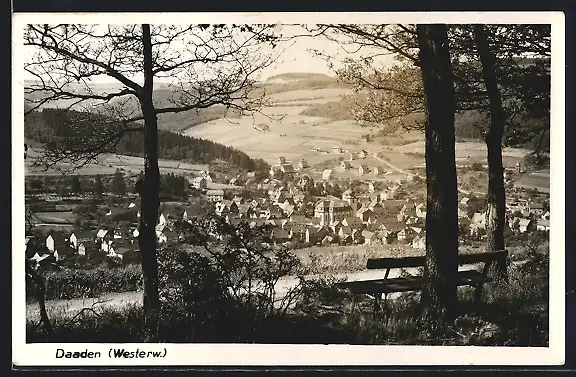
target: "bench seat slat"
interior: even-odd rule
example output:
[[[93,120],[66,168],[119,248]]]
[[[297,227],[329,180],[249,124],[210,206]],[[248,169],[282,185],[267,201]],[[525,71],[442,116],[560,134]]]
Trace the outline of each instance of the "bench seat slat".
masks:
[[[411,277],[401,277],[384,280],[384,279],[369,280],[363,281],[354,281],[335,284],[337,287],[350,290],[353,294],[369,294],[384,293],[403,292],[421,290],[422,288],[423,280],[422,276],[415,276]],[[465,271],[459,271],[457,281],[457,286],[469,285],[474,286],[481,283],[482,273],[474,270],[467,270]]]
[[[413,256],[415,257],[391,258],[375,258],[367,260],[367,269],[386,269],[407,268],[420,267],[424,266],[426,258],[425,256]],[[491,251],[478,253],[462,254],[458,254],[458,263],[459,265],[480,263],[492,261],[503,258],[507,255],[507,250],[500,251]]]

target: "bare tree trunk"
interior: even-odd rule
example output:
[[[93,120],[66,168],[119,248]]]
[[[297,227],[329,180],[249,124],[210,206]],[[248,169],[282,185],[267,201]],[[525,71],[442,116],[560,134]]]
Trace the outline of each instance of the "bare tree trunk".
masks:
[[[504,130],[505,116],[496,74],[495,58],[490,48],[483,25],[473,25],[474,36],[482,66],[486,89],[488,94],[490,110],[490,126],[485,138],[488,154],[488,165],[489,175],[487,201],[486,223],[488,240],[488,249],[493,250],[505,250],[504,236],[505,216],[505,198],[504,173],[502,159],[502,141]],[[495,272],[497,278],[507,280],[507,273],[506,260],[497,262]]]
[[[159,183],[160,185],[158,158],[158,133],[157,118],[152,100],[153,88],[152,61],[152,49],[149,25],[143,25],[144,67],[144,74],[145,80],[143,89],[139,94],[139,99],[145,122],[145,144],[144,149],[145,157],[144,179],[138,190],[141,198],[141,214],[139,222],[139,235],[138,240],[140,249],[144,282],[144,308],[148,319],[156,318],[160,306],[158,286],[159,282],[158,273],[157,250],[157,241],[155,229],[158,220],[159,204]]]
[[[433,25],[417,25],[417,29],[420,52],[420,63],[427,108],[427,121],[425,133],[426,146],[427,205],[426,228],[426,263],[424,269],[424,283],[422,297],[422,304],[424,311],[424,318],[434,322],[448,318],[453,314],[456,306],[457,290],[456,282],[458,263],[457,179],[455,161],[455,134],[454,127],[455,105],[452,68],[449,51],[446,25],[435,24]]]
[[[40,314],[41,321],[47,334],[49,340],[52,340],[54,330],[48,315],[47,312],[45,303],[46,299],[46,289],[44,279],[30,266],[27,261],[25,266],[26,270],[26,274],[31,278],[36,287],[35,292],[35,297],[38,302],[39,306]]]

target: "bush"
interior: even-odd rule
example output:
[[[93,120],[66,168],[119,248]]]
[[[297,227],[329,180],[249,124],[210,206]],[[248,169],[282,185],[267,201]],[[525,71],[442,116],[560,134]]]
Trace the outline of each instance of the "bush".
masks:
[[[116,292],[135,291],[141,288],[142,283],[141,266],[129,266],[118,268],[108,268],[104,266],[99,266],[89,269],[81,269],[75,268],[71,269],[65,268],[55,271],[47,271],[43,273],[46,283],[46,300],[61,299],[68,299],[84,297],[97,297],[105,293]],[[33,291],[36,287],[32,284],[26,284],[26,296],[28,301],[34,301]]]

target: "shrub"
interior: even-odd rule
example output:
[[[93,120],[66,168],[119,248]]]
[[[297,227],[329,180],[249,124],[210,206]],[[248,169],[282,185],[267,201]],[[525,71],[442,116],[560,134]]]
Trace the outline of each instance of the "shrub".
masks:
[[[99,266],[91,269],[83,269],[75,268],[71,269],[65,268],[54,271],[46,271],[43,273],[46,283],[46,300],[59,299],[68,299],[84,297],[97,297],[105,293],[133,291],[140,289],[142,283],[141,266],[130,266],[115,268],[108,268],[104,266]],[[31,284],[26,284],[26,296],[29,301],[34,300],[33,293],[35,286]]]

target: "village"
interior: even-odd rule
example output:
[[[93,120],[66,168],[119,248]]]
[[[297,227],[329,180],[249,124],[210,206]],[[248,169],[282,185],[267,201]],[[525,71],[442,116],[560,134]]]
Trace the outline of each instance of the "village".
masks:
[[[362,162],[369,157],[366,151],[350,154],[347,160],[340,158],[333,168],[320,170],[310,167],[302,158],[296,167],[282,156],[270,169],[268,178],[258,177],[255,172],[244,172],[232,177],[205,171],[187,179],[194,194],[186,200],[165,202],[162,206],[156,230],[159,245],[178,244],[182,237],[175,225],[179,221],[190,221],[198,215],[198,206],[203,207],[206,216],[220,216],[233,226],[246,221],[251,227],[269,225],[275,245],[291,249],[317,246],[372,245],[406,245],[424,252],[426,245],[426,208],[424,179],[415,173],[393,180],[382,179],[393,173],[381,166],[369,166]],[[77,226],[85,215],[76,210],[75,226],[40,232],[26,232],[26,257],[38,267],[49,262],[53,265],[79,266],[103,264],[120,265],[140,263],[138,239],[139,198],[133,192],[120,196],[107,193],[112,199],[87,210],[93,221],[86,226]],[[508,179],[506,232],[509,236],[527,234],[534,231],[550,232],[549,194],[514,187]],[[471,243],[485,239],[486,216],[479,198],[461,193],[458,205],[461,244]],[[333,173],[356,171],[355,179],[339,177]],[[27,193],[27,203],[38,203],[40,196]],[[70,192],[68,198],[59,197],[45,200],[54,202],[72,200]],[[335,147],[331,153],[344,154],[340,147]],[[102,214],[99,218],[94,218],[94,212]]]

